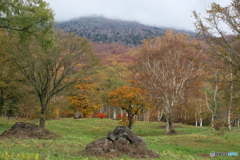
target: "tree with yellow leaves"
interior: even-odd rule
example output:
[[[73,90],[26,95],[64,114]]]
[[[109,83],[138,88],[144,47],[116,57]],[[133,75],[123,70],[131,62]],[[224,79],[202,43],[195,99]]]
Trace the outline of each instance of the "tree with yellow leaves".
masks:
[[[112,92],[111,92],[108,94],[109,102],[111,105],[121,107],[121,109],[126,111],[127,113],[129,123],[128,126],[131,130],[133,122],[133,117],[138,114],[141,109],[147,105],[147,91],[140,88],[132,87],[128,86],[124,86],[120,88],[119,88]]]
[[[137,80],[142,87],[148,90],[155,101],[161,102],[164,108],[164,112],[166,117],[166,121],[165,134],[176,133],[174,122],[174,116],[173,111],[179,103],[184,102],[185,96],[189,88],[193,87],[195,85],[195,81],[202,73],[203,67],[201,53],[203,52],[200,45],[198,41],[193,40],[188,36],[181,34],[174,34],[173,30],[168,30],[165,36],[159,37],[152,39],[148,39],[144,41],[136,61],[131,70],[135,79]]]
[[[86,117],[91,115],[99,109],[102,105],[101,98],[99,92],[99,90],[95,83],[94,83],[87,79],[83,79],[75,86],[77,89],[77,91],[70,96],[68,98],[73,105],[75,106],[77,111],[80,111],[83,117]]]
[[[240,50],[239,46],[240,42],[240,29],[239,25],[240,17],[240,0],[232,0],[228,6],[222,6],[215,2],[211,3],[210,8],[206,10],[207,16],[203,18],[196,12],[198,11],[193,11],[193,14],[196,20],[195,25],[197,33],[205,39],[208,45],[209,49],[209,53],[212,57],[211,64],[224,74],[225,80],[224,78],[225,83],[229,83],[229,92],[227,117],[228,125],[229,130],[231,130],[231,116],[234,112],[233,110],[234,99],[238,99],[238,89],[234,89],[236,85],[237,87],[240,83]],[[216,94],[217,92],[217,84],[216,86]]]

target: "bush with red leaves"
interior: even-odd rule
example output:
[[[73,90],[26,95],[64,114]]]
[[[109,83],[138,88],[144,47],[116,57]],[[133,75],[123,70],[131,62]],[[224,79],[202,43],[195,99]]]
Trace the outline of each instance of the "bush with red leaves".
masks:
[[[99,118],[104,119],[102,118],[107,118],[107,115],[104,113],[98,113],[96,116],[96,118]]]

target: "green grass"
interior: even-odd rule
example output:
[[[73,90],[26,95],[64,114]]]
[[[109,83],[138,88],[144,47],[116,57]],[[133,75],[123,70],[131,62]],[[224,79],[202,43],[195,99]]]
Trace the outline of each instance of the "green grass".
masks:
[[[119,125],[117,120],[103,119],[94,119],[89,118],[85,119],[63,119],[47,121],[45,129],[49,130],[62,136],[55,140],[41,140],[31,139],[27,140],[15,139],[6,139],[0,141],[0,158],[11,159],[11,157],[6,158],[6,154],[21,157],[19,159],[24,160],[22,157],[31,157],[26,159],[33,159],[32,156],[41,156],[40,159],[51,160],[57,160],[100,159],[91,156],[85,157],[81,156],[80,151],[84,150],[87,144],[99,138],[106,137],[107,133]],[[178,134],[174,135],[164,135],[164,123],[152,122],[136,122],[132,129],[135,134],[143,137],[148,145],[148,148],[160,154],[162,159],[210,159],[200,155],[209,155],[210,151],[221,152],[238,152],[240,155],[240,128],[235,128],[229,133],[226,129],[222,132],[222,131],[213,132],[211,128],[205,127],[200,128],[192,126],[180,124],[176,124]],[[6,119],[0,118],[0,133],[9,128],[16,122],[15,120],[7,121]],[[240,157],[236,157],[218,156],[213,159],[240,159]],[[125,156],[119,159],[130,159],[129,157]],[[39,123],[36,120],[30,121],[29,122]]]

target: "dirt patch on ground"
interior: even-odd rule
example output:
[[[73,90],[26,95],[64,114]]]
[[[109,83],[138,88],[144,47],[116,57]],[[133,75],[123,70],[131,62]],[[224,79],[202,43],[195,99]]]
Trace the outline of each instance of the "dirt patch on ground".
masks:
[[[138,158],[136,159],[147,158],[159,158],[160,156],[156,153],[150,150],[148,150],[147,146],[144,140],[139,136],[135,136],[131,131],[131,130],[122,126],[118,126],[114,131],[109,132],[107,137],[106,138],[102,138],[87,145],[85,150],[81,152],[83,156],[89,155],[106,158],[110,159],[113,158],[121,157],[125,155],[126,155],[132,158]]]
[[[17,122],[11,128],[11,129],[6,130],[0,135],[0,139],[12,138],[25,139],[54,139],[59,137],[60,136],[47,130],[38,128],[39,127],[35,124],[31,123]]]
[[[197,155],[208,158],[214,158],[209,155],[210,154],[205,154],[199,153]]]

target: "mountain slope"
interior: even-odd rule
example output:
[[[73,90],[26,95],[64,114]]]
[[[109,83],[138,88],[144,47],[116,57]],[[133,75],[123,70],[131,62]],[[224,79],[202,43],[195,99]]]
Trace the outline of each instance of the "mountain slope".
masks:
[[[149,36],[152,37],[163,36],[166,30],[165,28],[161,28],[144,25],[136,22],[110,19],[102,17],[79,17],[81,18],[71,20],[69,21],[61,22],[57,22],[55,27],[60,28],[66,31],[67,32],[73,32],[82,37],[84,37],[94,42],[101,42],[110,44],[111,43],[117,43],[127,45],[139,45],[143,39],[147,39]],[[194,33],[190,32],[189,32],[185,34],[189,34],[194,35]],[[179,32],[181,31],[177,31],[175,32]]]

